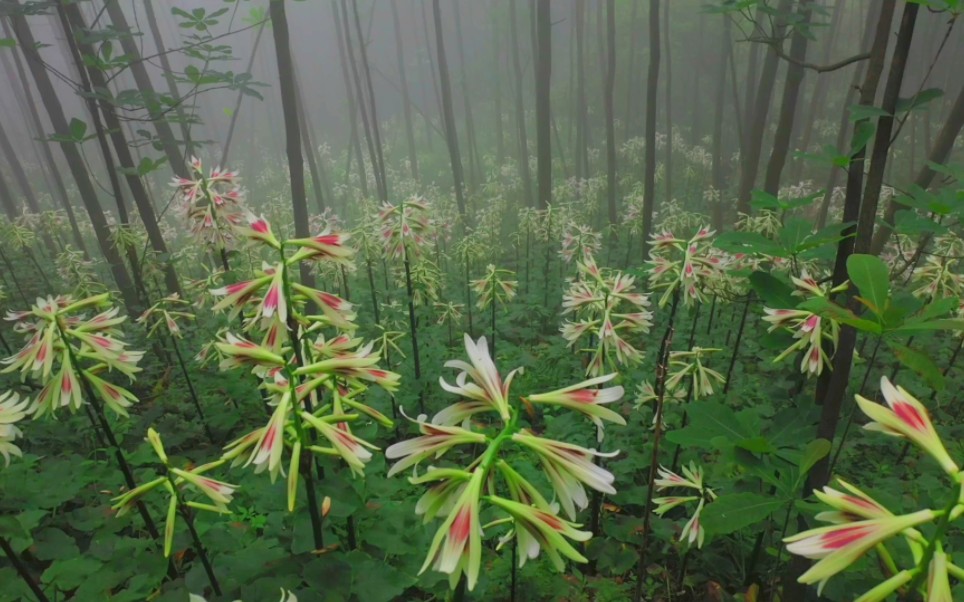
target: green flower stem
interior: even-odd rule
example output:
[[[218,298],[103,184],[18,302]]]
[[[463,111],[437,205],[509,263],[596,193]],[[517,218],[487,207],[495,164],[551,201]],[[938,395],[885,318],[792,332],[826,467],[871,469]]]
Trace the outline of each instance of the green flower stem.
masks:
[[[84,372],[64,329],[59,316],[55,319],[55,323],[66,350],[72,366],[76,371],[83,390],[84,395],[93,408],[93,412],[109,444],[113,448],[116,460],[124,478],[125,483],[130,490],[137,487],[132,471],[107,419],[101,404]],[[160,541],[160,534],[144,503],[138,500],[137,505],[138,511],[142,518],[149,533],[153,539]]]
[[[287,380],[294,424],[301,447],[299,468],[304,480],[315,549],[322,549],[324,545],[322,526],[322,517],[315,489],[313,472],[315,467],[314,456],[307,448],[316,441],[316,437],[308,438],[300,414],[301,406],[297,393],[297,378],[295,374],[296,367],[303,366],[301,343],[292,309],[288,316],[287,328],[297,366],[293,366],[289,363],[284,364],[284,372]],[[282,282],[286,303],[289,303],[292,298],[287,261],[284,252],[284,243],[278,249],[281,260]],[[312,411],[310,399],[305,404],[308,411]]]
[[[178,511],[181,515],[188,529],[192,539],[195,551],[200,559],[206,574],[214,592],[218,596],[222,596],[222,591],[205,548],[194,525],[193,516],[189,509],[185,504],[180,494],[176,484],[169,471],[167,471],[165,476],[171,487],[171,491],[176,503]]]

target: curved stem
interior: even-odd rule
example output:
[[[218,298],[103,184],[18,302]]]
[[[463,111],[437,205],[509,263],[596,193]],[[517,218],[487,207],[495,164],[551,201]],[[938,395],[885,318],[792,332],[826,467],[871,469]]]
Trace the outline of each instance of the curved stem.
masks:
[[[26,566],[13,549],[6,538],[0,536],[0,547],[11,563],[17,572],[33,593],[39,602],[49,602],[49,599],[28,570]]]

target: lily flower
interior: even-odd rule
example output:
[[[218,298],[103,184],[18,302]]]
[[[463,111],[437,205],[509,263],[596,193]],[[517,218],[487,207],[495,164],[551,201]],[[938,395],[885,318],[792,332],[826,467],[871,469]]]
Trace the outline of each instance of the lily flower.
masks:
[[[532,402],[563,406],[587,415],[599,429],[603,429],[603,420],[625,426],[627,421],[620,415],[602,405],[612,403],[621,399],[625,389],[621,386],[610,387],[602,389],[592,388],[600,384],[610,381],[616,377],[614,373],[590,379],[574,385],[546,393],[531,395],[526,398]]]
[[[584,542],[592,537],[592,532],[577,530],[578,525],[560,518],[553,513],[497,496],[487,496],[486,500],[506,511],[513,519],[520,547],[519,567],[523,567],[527,560],[536,558],[541,550],[544,550],[557,570],[562,571],[565,566],[562,556],[577,562],[584,563],[588,560],[578,552],[568,540]],[[525,540],[520,536],[526,534]]]
[[[859,489],[839,478],[838,482],[848,493],[844,493],[828,486],[824,487],[822,491],[814,491],[815,496],[821,501],[835,509],[817,514],[815,518],[822,521],[840,524],[852,522],[862,519],[875,519],[891,517],[892,513]]]
[[[880,386],[889,409],[858,395],[856,400],[861,410],[872,420],[864,428],[881,432],[891,436],[905,437],[920,447],[933,457],[948,474],[955,475],[960,469],[947,452],[931,421],[927,410],[924,405],[903,388],[894,386],[887,377],[882,377]]]
[[[388,472],[389,477],[428,458],[438,458],[450,450],[453,446],[476,443],[484,443],[486,439],[485,435],[464,428],[453,426],[444,426],[425,422],[422,416],[416,422],[422,435],[414,438],[396,443],[388,447],[385,451],[385,457],[390,460],[399,459]]]
[[[480,569],[482,548],[481,541],[482,530],[479,514],[479,500],[484,476],[482,468],[476,468],[467,484],[455,502],[447,518],[442,524],[435,535],[424,563],[419,573],[421,574],[430,566],[437,571],[449,574],[450,586],[454,588],[462,574],[466,575],[467,587],[470,592],[475,587]]]
[[[797,580],[806,584],[819,583],[818,594],[828,579],[849,566],[873,547],[905,530],[930,521],[937,516],[933,510],[926,509],[906,515],[892,516],[828,526],[802,532],[784,539],[787,544],[787,549],[791,553],[820,560]]]
[[[5,465],[9,465],[11,455],[22,456],[21,450],[13,442],[23,434],[15,424],[30,414],[30,398],[21,399],[15,392],[9,391],[0,395],[0,455],[4,457]]]
[[[481,336],[478,341],[473,341],[469,335],[465,334],[463,339],[471,364],[461,360],[450,360],[445,363],[445,367],[457,368],[462,371],[458,375],[454,386],[449,384],[441,377],[439,381],[443,389],[469,399],[488,403],[500,416],[503,420],[508,420],[510,416],[507,396],[514,375],[522,369],[512,370],[503,382],[489,353],[486,338]],[[470,377],[473,382],[467,382]]]
[[[359,438],[350,432],[347,423],[342,421],[334,425],[316,417],[307,411],[301,411],[301,418],[313,427],[332,443],[337,454],[343,458],[355,475],[363,475],[365,465],[371,460],[372,455],[369,449],[378,451],[377,447]]]
[[[543,438],[522,431],[512,434],[512,440],[537,453],[561,505],[571,519],[575,519],[576,507],[583,509],[587,507],[589,501],[583,484],[602,493],[614,494],[615,490],[612,484],[615,478],[610,472],[592,462],[593,457],[613,457],[620,452],[603,453],[575,445]]]
[[[256,474],[268,469],[272,483],[282,471],[281,459],[284,448],[284,432],[287,425],[291,409],[290,405],[290,395],[287,391],[281,397],[269,421],[254,446],[245,466],[254,464]]]
[[[415,511],[417,515],[423,515],[423,522],[426,523],[439,516],[447,516],[472,477],[473,473],[460,469],[430,467],[424,474],[408,478],[411,484],[437,483],[427,489],[417,502]]]

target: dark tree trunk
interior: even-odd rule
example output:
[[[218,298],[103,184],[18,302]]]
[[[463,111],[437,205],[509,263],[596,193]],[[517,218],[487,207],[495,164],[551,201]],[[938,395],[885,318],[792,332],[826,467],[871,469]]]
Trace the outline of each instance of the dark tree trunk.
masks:
[[[904,8],[880,108],[887,113],[878,118],[864,192],[857,226],[854,253],[865,253],[870,250],[881,190],[883,183],[888,156],[892,141],[894,118],[915,28],[919,6],[915,3],[906,3]]]
[[[97,198],[97,194],[80,152],[74,142],[59,142],[67,164],[77,185],[79,194],[89,217],[102,254],[107,262],[128,313],[133,313],[137,310],[136,294],[130,277],[119,254],[111,241],[107,221]],[[40,55],[32,32],[25,17],[16,9],[9,16],[19,46],[23,52],[40,97],[47,111],[51,123],[56,134],[66,140],[70,139],[70,129],[62,107],[47,73],[44,62]],[[15,8],[20,9],[20,2],[12,2]]]
[[[774,196],[778,194],[782,174],[790,148],[800,89],[804,75],[804,68],[801,63],[806,59],[808,40],[807,35],[812,12],[812,0],[802,0],[798,8],[790,48],[790,60],[787,69],[780,112],[771,152],[764,180],[764,191]]]
[[[302,150],[302,144],[298,117],[297,94],[294,78],[294,69],[290,46],[289,33],[284,0],[270,0],[269,6],[277,64],[284,122],[287,160],[290,180],[295,236],[301,239],[310,236]],[[303,262],[299,265],[302,284],[313,286],[314,276],[307,264]]]
[[[179,99],[180,95],[175,77],[171,67],[167,51],[157,21],[153,5],[153,0],[144,0],[145,14],[158,55],[168,92],[173,99]],[[190,120],[194,120],[192,115],[190,119],[183,111],[182,104],[178,103],[174,108],[178,123],[185,146],[185,154],[189,156],[194,154],[194,146],[192,142]]]
[[[701,89],[701,77],[703,68],[704,52],[703,48],[704,28],[704,13],[700,12],[698,19],[698,31],[693,62],[693,93],[691,94],[692,108],[692,112],[690,138],[693,145],[699,145],[701,141],[702,130]]]
[[[821,406],[821,416],[815,437],[834,441],[841,406],[849,380],[857,331],[849,325],[842,325],[832,364],[832,370],[825,370],[818,380],[815,395],[815,402]],[[892,0],[883,0],[865,77],[860,90],[859,105],[872,107],[885,60],[891,23],[896,2]],[[842,223],[856,222],[859,217],[864,173],[863,169],[865,150],[861,149],[852,156],[848,171],[847,188]],[[846,260],[853,254],[855,226],[850,226],[843,231],[845,237],[839,242],[832,280],[833,285],[838,285],[847,280]],[[790,600],[802,599],[805,586],[801,586],[796,579],[809,566],[809,560],[799,556],[791,557],[785,595]],[[829,480],[829,458],[824,458],[816,464],[809,474],[804,491],[808,493],[813,490],[822,488]],[[856,121],[853,128],[855,138],[866,118]]]
[[[752,113],[747,116],[746,125],[746,142],[741,151],[741,171],[738,192],[738,212],[750,214],[750,196],[756,180],[770,105],[775,85],[779,60],[778,50],[781,46],[787,19],[787,13],[791,4],[790,0],[780,0],[770,38],[767,43],[772,45],[767,49],[759,82],[754,97]]]
[[[551,35],[550,0],[537,0],[536,12],[537,22],[537,32],[536,99],[537,146],[538,191],[538,208],[544,211],[551,203],[552,173],[551,126],[550,87],[551,79]]]
[[[606,123],[607,188],[607,204],[609,223],[614,226],[618,221],[617,212],[616,147],[614,117],[614,95],[616,70],[615,37],[615,0],[607,0],[606,7],[606,36],[607,42],[605,83],[603,88],[604,108]]]
[[[110,19],[115,27],[123,32],[128,32],[132,35],[121,36],[120,40],[123,51],[129,60],[130,69],[138,89],[145,101],[147,110],[164,152],[172,169],[177,176],[186,178],[190,176],[185,165],[184,157],[164,112],[163,106],[154,89],[144,63],[140,56],[134,33],[130,28],[120,4],[117,0],[107,0],[106,9]]]
[[[40,213],[40,208],[38,202],[25,171],[24,170],[17,152],[14,148],[3,127],[2,123],[0,123],[0,147],[3,151],[14,180],[22,193],[28,209],[33,213]]]
[[[464,195],[464,181],[463,168],[459,149],[457,133],[452,105],[451,88],[448,70],[442,29],[440,5],[439,0],[432,0],[432,7],[440,84],[442,101],[442,114],[445,125],[445,131],[453,177],[453,181],[458,210],[463,219],[466,214],[466,209]]]
[[[0,202],[8,218],[12,222],[18,217],[18,209],[14,200],[13,194],[6,180],[2,170],[0,170]]]
[[[913,183],[922,189],[927,190],[937,173],[929,167],[929,163],[940,164],[946,163],[964,124],[964,86],[961,87],[951,111],[932,146],[928,154],[928,162],[921,167]],[[873,239],[870,250],[874,254],[879,254],[888,240],[892,233],[896,212],[902,207],[892,198],[885,209],[883,220],[885,224],[880,227]]]
[[[663,37],[665,53],[665,88],[664,86],[666,142],[664,149],[664,175],[665,199],[668,204],[673,199],[673,130],[672,107],[672,74],[669,12],[670,2],[665,2],[663,13]]]
[[[108,178],[111,193],[116,201],[119,225],[123,228],[130,228],[129,214],[112,152],[108,142],[107,133],[98,112],[98,103],[81,53],[75,41],[74,27],[85,33],[85,26],[81,24],[72,25],[67,18],[67,4],[58,4],[56,8],[59,21],[64,33],[69,55],[79,76],[86,105],[91,118],[98,145]],[[137,248],[127,238],[123,244],[130,268],[136,290],[142,303],[148,302],[149,298],[144,283]],[[76,5],[69,5],[76,13]]]
[[[468,77],[466,69],[460,7],[462,3],[457,0],[452,3],[453,9],[453,15],[456,31],[456,45],[459,61],[461,90],[464,112],[469,171],[469,184],[472,190],[477,189],[482,178],[482,170],[472,110],[471,99],[468,83]]]
[[[305,157],[308,167],[317,209],[322,214],[325,210],[325,187],[323,183],[316,149],[313,143],[314,138],[309,125],[309,118],[305,107],[303,94],[299,79],[294,76],[297,99],[298,119],[301,132]]]
[[[653,231],[653,224],[655,201],[656,142],[656,127],[657,91],[659,71],[660,51],[659,0],[650,0],[649,9],[649,41],[650,51],[647,88],[646,125],[645,139],[646,157],[644,176],[644,186],[642,239],[644,252],[644,259],[648,259],[650,254],[650,236]]]
[[[168,250],[155,215],[148,191],[142,180],[137,174],[137,164],[132,155],[116,112],[103,73],[95,67],[87,67],[86,71],[90,86],[91,102],[96,98],[120,166],[124,173],[127,184],[133,198],[152,249],[162,258],[166,285],[169,294],[181,293],[180,285],[174,267],[167,258]],[[81,56],[94,56],[94,51],[89,44],[82,43],[75,33],[88,31],[78,4],[62,4],[65,21],[63,25],[68,36],[68,43],[77,42],[78,68],[82,73],[85,65]],[[136,280],[139,275],[139,266],[131,265]],[[97,106],[90,106],[92,113],[96,116]],[[108,165],[108,170],[113,172],[113,165]],[[100,124],[99,120],[95,119],[95,124]],[[117,202],[122,205],[120,197]]]
[[[19,54],[13,52],[14,64],[17,74],[17,80],[21,83],[24,94],[25,104],[35,135],[38,139],[40,148],[49,170],[61,205],[67,216],[75,242],[85,257],[89,259],[89,255],[77,222],[76,216],[63,180],[50,148],[50,143],[45,140],[45,129],[39,115],[36,103]],[[14,37],[6,21],[2,21],[3,31],[9,37]],[[15,79],[11,76],[11,82]],[[6,53],[2,53],[5,58]]]
[[[866,62],[859,62],[854,70],[843,104],[839,121],[835,148],[842,149],[846,141],[849,130],[849,107],[856,98]],[[837,179],[841,170],[835,166],[830,169],[824,189],[824,194],[815,223],[816,228],[820,229],[825,226],[833,193],[836,186]],[[861,52],[869,50],[873,40],[873,36],[879,24],[879,18],[880,4],[873,4],[868,12],[860,47]]]
[[[359,183],[363,197],[367,198],[369,194],[367,175],[359,138],[356,115],[360,101],[357,105],[354,89],[354,82],[348,64],[346,42],[337,0],[332,0],[331,4],[339,51],[339,61],[345,86],[350,126],[350,142],[348,151],[349,155],[354,151],[359,173]],[[350,170],[347,170],[346,178],[350,177]]]
[[[512,61],[515,83],[515,107],[519,152],[520,177],[521,177],[527,206],[533,206],[533,199],[531,177],[528,160],[529,156],[523,97],[523,79],[521,65],[516,10],[517,1],[509,0],[510,28],[510,33],[512,49]]]
[[[411,102],[408,88],[405,65],[405,59],[398,12],[397,3],[391,1],[391,5],[394,32],[396,43],[396,50],[400,81],[401,95],[402,93],[405,125],[405,132],[412,178],[417,182],[419,181],[419,172],[412,117]]]
[[[637,73],[635,62],[638,15],[638,11],[640,0],[632,0],[632,8],[630,20],[630,36],[629,47],[626,59],[627,64],[626,75],[626,99],[624,117],[624,139],[629,139],[635,132],[636,115],[638,104],[634,102],[633,97]]]
[[[493,72],[495,76],[494,102],[495,122],[496,146],[497,164],[500,170],[505,162],[505,139],[503,123],[502,86],[502,78],[503,74],[502,63],[502,51],[501,46],[502,42],[497,19],[493,16],[492,23],[494,60],[493,65]]]
[[[712,221],[714,229],[720,230],[724,227],[723,206],[723,198],[725,185],[723,163],[723,114],[726,83],[726,64],[732,48],[730,16],[723,15],[723,29],[721,35],[721,45],[717,73],[715,111],[714,115],[712,160],[713,186],[719,196],[711,208]],[[734,111],[739,112],[739,106],[735,104]]]
[[[356,34],[358,39],[359,55],[367,94],[368,108],[368,115],[370,119],[375,151],[373,162],[376,162],[377,176],[376,180],[380,187],[380,199],[384,202],[388,201],[387,177],[384,160],[380,129],[377,113],[377,103],[373,87],[370,67],[367,55],[367,46],[362,34],[357,2],[353,1],[352,5]],[[346,40],[351,48],[351,36],[347,35]],[[361,94],[361,98],[365,99],[365,94]]]
[[[584,51],[585,25],[585,0],[575,0],[576,69],[577,106],[576,111],[576,138],[574,154],[575,171],[577,179],[587,179],[589,174],[588,157],[588,116],[585,85],[585,55]]]
[[[804,127],[799,141],[798,148],[803,151],[808,151],[814,127],[822,113],[823,106],[831,79],[836,75],[832,73],[825,74],[817,74],[817,80],[811,96],[807,113],[807,118],[804,122]],[[843,18],[843,9],[847,0],[836,0],[830,22],[830,30],[821,58],[821,64],[829,64],[835,43],[838,38]],[[799,179],[803,161],[797,160],[794,165],[794,173],[795,179]],[[867,42],[863,42],[858,51],[862,52]]]

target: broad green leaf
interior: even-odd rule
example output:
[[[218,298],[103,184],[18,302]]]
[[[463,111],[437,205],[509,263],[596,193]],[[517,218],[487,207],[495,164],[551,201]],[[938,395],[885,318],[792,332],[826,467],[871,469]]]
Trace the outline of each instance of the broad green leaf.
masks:
[[[862,331],[878,334],[882,333],[882,326],[877,322],[860,318],[850,310],[840,306],[822,297],[815,297],[800,303],[797,307],[850,326]]]
[[[872,311],[879,316],[885,311],[890,294],[889,271],[885,263],[877,256],[865,254],[853,254],[847,260],[847,272],[852,283],[857,286],[862,297],[870,303]]]
[[[887,111],[881,108],[873,106],[855,104],[848,107],[849,113],[849,121],[854,122],[891,115]]]
[[[720,234],[714,241],[714,246],[722,250],[733,253],[761,254],[780,257],[784,256],[784,250],[779,244],[758,233],[750,232],[738,232],[732,231]]]
[[[850,155],[852,157],[864,149],[869,141],[873,138],[876,128],[873,122],[869,121],[859,121],[856,124],[851,144]]]
[[[904,345],[888,340],[887,343],[893,353],[898,360],[902,364],[923,378],[929,386],[938,391],[943,390],[944,386],[944,377],[940,370],[930,357],[918,351],[912,349]]]
[[[795,307],[799,301],[799,298],[792,295],[793,289],[790,285],[784,282],[767,272],[758,271],[752,273],[749,278],[751,286],[755,292],[763,301],[766,306],[773,308],[782,308],[786,309]]]
[[[948,318],[944,319],[930,320],[918,322],[909,322],[896,328],[895,331],[907,333],[942,330],[964,330],[964,319]]]
[[[813,467],[818,462],[830,453],[832,447],[830,441],[821,438],[811,441],[804,450],[798,466],[800,471],[801,476],[805,476]]]
[[[767,518],[772,514],[786,505],[787,501],[773,496],[749,492],[742,492],[729,495],[723,495],[713,502],[706,505],[702,514],[702,523],[708,534],[720,535],[731,533],[759,522]]]
[[[943,96],[943,90],[936,88],[928,88],[921,91],[909,98],[899,98],[894,109],[898,113],[916,110],[933,101]]]
[[[16,46],[16,40],[13,38],[0,38],[0,48],[12,48]]]

